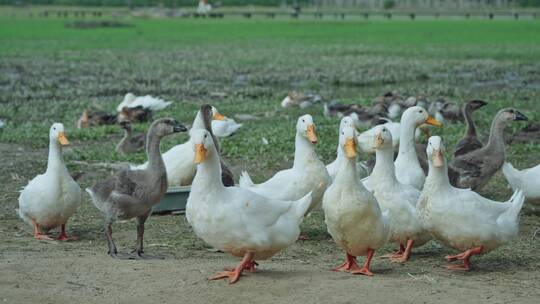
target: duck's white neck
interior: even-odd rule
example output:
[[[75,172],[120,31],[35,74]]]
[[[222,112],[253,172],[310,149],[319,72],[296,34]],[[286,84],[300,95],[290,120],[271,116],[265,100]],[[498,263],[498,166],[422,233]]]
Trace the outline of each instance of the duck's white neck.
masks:
[[[371,177],[377,182],[394,183],[398,182],[394,172],[395,168],[393,160],[393,151],[392,147],[387,147],[385,148],[376,150],[376,161]]]
[[[352,182],[356,182],[358,180],[356,166],[356,158],[346,158],[342,151],[342,156],[338,163],[338,170],[334,182],[338,184],[348,184]],[[341,149],[338,150],[341,151]]]
[[[434,167],[431,159],[429,162],[429,171],[425,181],[426,186],[424,186],[424,189],[439,189],[442,187],[449,187],[450,185],[448,174],[447,162],[445,158],[443,161],[443,166],[439,167]]]
[[[49,150],[47,169],[47,172],[59,172],[62,170],[67,170],[62,157],[62,149],[60,145],[56,139],[50,139]]]
[[[299,168],[304,166],[309,160],[317,159],[317,155],[314,148],[312,143],[306,138],[297,132],[295,140],[295,154],[294,159],[293,168]]]
[[[192,126],[189,132],[190,136],[192,135],[192,131],[194,130],[201,129],[205,129],[204,122],[201,111],[199,110],[197,113],[192,125]]]
[[[413,162],[419,165],[419,162],[416,154],[415,145],[415,141],[414,137],[416,128],[415,122],[406,118],[401,121],[400,137],[399,148],[399,152],[396,161],[403,158],[408,162]]]
[[[214,146],[209,147],[205,161],[197,165],[197,169],[195,177],[193,181],[192,186],[200,190],[206,191],[209,189],[224,188],[221,177],[222,173],[220,161]]]

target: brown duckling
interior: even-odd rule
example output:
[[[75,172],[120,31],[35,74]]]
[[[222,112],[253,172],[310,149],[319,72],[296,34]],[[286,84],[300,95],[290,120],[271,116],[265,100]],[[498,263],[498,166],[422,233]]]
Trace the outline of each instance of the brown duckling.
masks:
[[[146,134],[142,133],[133,134],[132,129],[132,124],[128,121],[122,121],[119,125],[124,131],[124,135],[116,147],[116,151],[121,154],[128,154],[135,153],[142,150],[145,145]]]
[[[118,258],[118,252],[112,238],[112,224],[115,220],[136,218],[137,230],[137,245],[136,252],[138,257],[145,258],[143,247],[144,224],[151,212],[152,207],[159,202],[167,190],[168,186],[166,169],[160,151],[160,142],[163,137],[174,133],[188,131],[185,127],[173,119],[165,118],[156,121],[149,127],[146,145],[146,150],[149,165],[144,169],[133,170],[129,169],[121,170],[113,176],[86,189],[90,195],[93,203],[105,216],[105,233],[108,244],[108,253],[111,257]]]
[[[474,121],[472,118],[472,113],[479,109],[487,104],[485,101],[479,100],[471,100],[465,104],[462,108],[462,112],[466,122],[467,127],[464,135],[458,142],[455,147],[454,152],[454,157],[465,154],[474,150],[480,149],[483,145],[481,141],[478,138]]]
[[[540,123],[529,123],[524,127],[520,130],[514,134],[505,138],[506,144],[515,143],[538,144],[540,143]]]
[[[85,128],[102,125],[110,125],[116,123],[117,119],[116,115],[112,114],[102,111],[93,111],[85,110],[77,122],[77,128],[82,129],[80,128]]]
[[[504,128],[509,121],[518,121],[529,120],[525,115],[513,108],[506,108],[499,111],[494,118],[492,123],[488,142],[484,147],[459,156],[453,159],[449,167],[453,169],[456,174],[449,174],[451,182],[455,187],[464,188],[469,188],[476,190],[484,186],[495,173],[503,166],[505,159],[505,145],[503,137]]]

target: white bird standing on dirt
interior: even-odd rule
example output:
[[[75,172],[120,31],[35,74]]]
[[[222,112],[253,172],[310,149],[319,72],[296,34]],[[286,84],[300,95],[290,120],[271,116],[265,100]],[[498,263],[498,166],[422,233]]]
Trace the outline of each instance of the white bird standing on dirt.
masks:
[[[392,145],[392,137],[390,132],[385,126],[377,126],[375,129],[375,137],[373,141],[373,145],[376,150],[376,163],[370,178],[370,182],[373,188],[373,193],[384,213],[388,211],[390,222],[390,241],[395,242],[399,244],[399,250],[395,253],[389,256],[393,262],[406,262],[409,258],[413,246],[420,246],[432,239],[428,232],[424,230],[416,214],[416,205],[421,192],[412,186],[401,183],[396,177],[393,159],[394,153]]]
[[[136,96],[131,93],[127,93],[124,98],[122,102],[117,106],[117,112],[121,112],[124,107],[133,108],[138,107],[136,106],[141,106],[146,109],[149,109],[153,111],[158,111],[163,109],[170,105],[172,102],[148,95],[144,96]]]
[[[41,240],[52,240],[47,234],[43,234],[41,230],[48,231],[57,227],[61,226],[61,232],[57,239],[63,241],[75,238],[66,236],[66,224],[68,220],[75,212],[81,202],[81,190],[79,186],[73,179],[69,173],[63,160],[61,152],[61,147],[70,144],[66,138],[63,124],[59,123],[55,123],[50,127],[49,138],[49,154],[48,158],[47,169],[45,173],[37,176],[29,182],[27,186],[22,190],[19,199],[19,216],[26,222],[32,225],[34,237]]]
[[[311,193],[307,193],[297,201],[288,201],[275,199],[276,194],[268,198],[237,186],[225,187],[221,180],[220,159],[210,133],[206,130],[198,129],[192,133],[192,143],[195,154],[194,161],[197,165],[197,172],[192,185],[186,208],[186,218],[193,228],[195,234],[213,247],[237,257],[242,257],[242,261],[237,267],[223,271],[209,278],[209,280],[228,279],[231,284],[239,281],[242,271],[255,272],[257,264],[254,260],[268,259],[283,249],[291,245],[297,240],[300,233],[299,227],[311,203]]]
[[[242,172],[239,182],[240,187],[250,190],[263,196],[283,200],[297,200],[303,197],[309,192],[313,192],[313,201],[308,212],[321,206],[323,194],[326,189],[331,183],[331,178],[328,173],[324,164],[317,155],[314,146],[317,142],[317,137],[315,131],[315,125],[311,115],[307,114],[302,116],[298,119],[296,127],[295,150],[294,162],[292,168],[280,171],[267,181],[260,184],[254,184],[246,171]]]
[[[445,257],[449,261],[463,260],[462,264],[446,266],[448,269],[459,270],[470,270],[470,258],[474,255],[482,254],[494,249],[516,237],[519,231],[519,214],[525,198],[521,190],[516,190],[509,201],[503,203],[486,199],[470,189],[463,189],[452,187],[449,181],[447,162],[445,158],[445,149],[440,137],[434,136],[429,139],[427,150],[429,165],[429,172],[420,198],[417,205],[418,215],[425,229],[429,231],[433,236],[444,244],[455,249],[463,251],[461,254]]]
[[[337,271],[344,271],[354,274],[373,275],[369,268],[374,252],[385,244],[389,236],[388,214],[383,215],[373,194],[366,189],[359,180],[356,168],[356,135],[355,128],[351,125],[345,125],[340,132],[339,146],[345,158],[340,161],[336,176],[332,184],[326,191],[323,197],[323,207],[327,229],[336,243],[346,251],[346,261],[333,270]],[[362,255],[368,255],[363,267],[358,266],[356,257]]]

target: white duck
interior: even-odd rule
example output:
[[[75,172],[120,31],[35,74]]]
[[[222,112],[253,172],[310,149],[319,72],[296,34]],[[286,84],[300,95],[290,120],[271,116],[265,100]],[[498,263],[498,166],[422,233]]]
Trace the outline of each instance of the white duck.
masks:
[[[136,96],[131,93],[127,93],[124,98],[122,102],[117,106],[117,112],[121,112],[124,107],[133,108],[139,106],[149,109],[153,111],[158,111],[163,109],[170,105],[173,102],[165,101],[162,99],[148,95],[144,96]]]
[[[436,126],[441,126],[441,123],[431,117],[425,109],[418,106],[413,106],[404,111],[401,120],[401,129],[398,155],[395,161],[395,171],[398,181],[406,185],[410,185],[419,190],[421,190],[423,186],[425,178],[425,174],[420,165],[415,148],[415,141],[414,137],[416,128],[424,123]]]
[[[334,180],[335,177],[339,168],[339,165],[342,159],[346,159],[338,142],[337,152],[337,156],[335,160],[326,166],[326,168],[332,180]],[[355,124],[354,120],[351,116],[346,116],[341,119],[339,130],[339,135],[345,125],[350,126],[354,128]],[[367,175],[367,170],[361,163],[357,163],[356,166],[358,172],[358,176],[362,177]]]
[[[447,163],[445,157],[445,149],[440,137],[434,136],[429,139],[427,151],[429,166],[429,172],[417,207],[418,214],[424,227],[436,238],[448,246],[464,252],[460,254],[446,257],[448,261],[462,260],[464,264],[450,265],[446,268],[458,270],[469,270],[471,256],[488,252],[516,237],[519,231],[519,213],[525,200],[522,190],[517,190],[509,201],[504,203],[493,201],[485,198],[470,189],[462,189],[451,186],[449,182]]]
[[[503,174],[514,191],[518,189],[521,189],[527,201],[540,202],[540,164],[534,167],[522,170],[518,170],[513,167],[511,163],[507,162],[503,165],[502,170]]]
[[[363,132],[358,135],[358,142],[360,150],[365,153],[374,153],[374,150],[372,149],[370,144],[372,141],[374,131],[373,127]],[[383,119],[387,121],[386,123],[382,124],[391,132],[393,140],[393,145],[394,151],[398,151],[399,147],[400,139],[401,127],[401,123],[392,121],[388,119]],[[417,128],[414,135],[415,141],[419,139],[421,131]]]
[[[351,125],[345,125],[340,132],[339,147],[345,158],[340,161],[338,171],[333,183],[325,192],[323,199],[323,207],[327,229],[336,243],[346,251],[346,261],[333,270],[338,271],[343,271],[355,274],[373,275],[369,268],[374,252],[385,244],[389,236],[388,214],[383,215],[373,194],[366,189],[359,180],[356,168],[357,153],[356,148],[356,135],[355,128]],[[362,255],[367,255],[364,267],[359,267],[356,261],[356,257]]]
[[[226,118],[222,120],[213,120],[212,123],[212,128],[214,135],[218,136],[219,137],[227,137],[231,135],[237,131],[241,126],[242,128],[242,124],[238,124],[234,119],[230,118]]]
[[[417,247],[422,245],[429,241],[431,237],[423,228],[416,214],[416,204],[421,192],[414,187],[399,182],[396,177],[393,159],[394,154],[392,146],[392,138],[391,134],[387,128],[383,126],[377,126],[373,145],[376,150],[376,163],[370,178],[372,188],[374,195],[378,202],[383,212],[388,211],[390,220],[390,241],[399,243],[401,249],[389,257],[395,262],[403,262],[407,261],[411,252],[413,245]]]
[[[63,160],[61,153],[61,146],[68,145],[69,143],[65,135],[63,123],[55,123],[50,127],[49,138],[49,154],[48,158],[47,169],[45,173],[37,176],[29,182],[27,186],[22,190],[19,199],[19,215],[24,221],[33,226],[35,239],[52,240],[47,234],[42,234],[41,230],[48,231],[60,226],[62,231],[57,239],[63,241],[75,238],[67,237],[65,228],[68,220],[74,213],[81,202],[81,190],[79,186],[70,175]]]
[[[240,186],[266,197],[270,197],[283,200],[297,200],[304,196],[307,192],[313,192],[313,202],[308,212],[316,208],[320,208],[324,192],[331,183],[331,178],[328,173],[324,164],[318,157],[314,147],[317,142],[317,137],[315,131],[315,126],[311,115],[307,114],[302,116],[298,119],[296,127],[295,152],[293,167],[288,169],[277,172],[274,176],[265,182],[260,184],[254,184],[246,171],[242,172],[239,182]]]
[[[192,149],[196,151],[194,161],[198,164],[197,171],[186,206],[186,218],[193,228],[196,235],[215,248],[243,259],[237,267],[217,274],[209,278],[211,280],[228,278],[230,284],[238,281],[243,270],[254,272],[257,264],[255,260],[267,259],[296,241],[300,233],[299,227],[307,210],[311,204],[311,192],[296,201],[287,201],[264,197],[246,189],[235,186],[231,187],[224,187],[221,181],[221,174],[220,161],[210,134],[205,130],[198,129],[192,133]]]
[[[196,166],[193,162],[193,158],[195,154],[192,148],[191,139],[184,143],[177,145],[162,153],[162,157],[166,168],[169,187],[190,185],[196,173]],[[205,129],[203,116],[200,110],[198,111],[189,132],[190,138],[195,130],[201,129]],[[212,106],[213,120],[224,120],[226,117],[219,113],[217,109]],[[147,167],[148,162],[144,163],[143,165],[131,166],[132,170],[140,169],[143,170]]]

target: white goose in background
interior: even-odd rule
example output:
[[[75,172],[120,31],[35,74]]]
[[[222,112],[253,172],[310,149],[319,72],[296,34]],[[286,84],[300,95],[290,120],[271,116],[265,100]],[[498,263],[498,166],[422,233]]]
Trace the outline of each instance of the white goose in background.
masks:
[[[313,145],[317,143],[317,137],[315,131],[315,125],[311,115],[307,114],[300,117],[297,122],[296,129],[294,162],[292,168],[280,171],[268,180],[260,184],[254,184],[246,171],[242,172],[239,182],[240,186],[250,190],[263,196],[283,200],[297,200],[301,198],[309,192],[313,192],[313,201],[308,212],[321,206],[323,193],[331,183],[331,178],[328,173],[324,164],[317,155]]]
[[[166,168],[168,183],[169,187],[190,185],[196,173],[196,164],[193,163],[193,158],[195,154],[193,150],[191,139],[184,143],[177,145],[162,153],[162,157]],[[198,111],[194,120],[191,128],[189,132],[190,139],[195,130],[201,129],[205,129],[204,120],[202,113]],[[219,113],[217,109],[212,106],[213,120],[222,120],[226,118],[223,115]],[[145,163],[140,165],[131,166],[132,170],[140,169],[142,170],[146,168],[149,162]]]
[[[454,188],[449,182],[447,162],[445,158],[446,151],[440,137],[434,136],[429,139],[427,150],[429,170],[417,208],[418,215],[425,229],[429,231],[433,236],[444,244],[455,249],[464,251],[460,254],[446,257],[448,261],[462,260],[462,264],[452,264],[446,268],[457,270],[470,270],[470,258],[474,255],[482,254],[494,249],[503,244],[508,242],[517,236],[519,231],[519,213],[525,200],[522,190],[516,190],[509,201],[503,203],[487,199],[469,189]]]
[[[75,238],[66,236],[66,224],[68,220],[75,212],[81,202],[81,190],[79,186],[70,175],[63,160],[61,152],[61,146],[70,144],[66,138],[63,124],[59,123],[55,123],[50,127],[49,138],[49,154],[46,172],[33,178],[22,191],[19,197],[19,207],[18,211],[19,215],[24,221],[33,226],[33,234],[36,239],[45,240],[51,240],[47,233],[43,234],[41,230],[48,231],[57,227],[61,227],[61,232],[57,239],[63,241]]]
[[[520,170],[515,169],[511,163],[507,162],[502,166],[502,171],[506,179],[514,191],[521,189],[527,201],[535,202],[536,203],[540,203],[540,164],[534,167],[526,169]]]
[[[237,131],[241,126],[242,128],[242,124],[238,124],[234,119],[230,118],[226,118],[222,117],[225,119],[219,120],[213,120],[212,123],[212,128],[214,135],[218,136],[219,137],[227,137],[231,135]]]
[[[419,247],[429,241],[431,237],[422,227],[416,213],[416,204],[421,192],[410,185],[402,184],[396,177],[393,159],[394,154],[392,146],[392,139],[391,134],[387,128],[383,126],[377,126],[373,146],[376,150],[376,163],[370,178],[371,183],[374,195],[378,202],[383,212],[388,212],[390,220],[390,241],[399,243],[400,248],[397,252],[389,256],[393,262],[404,262],[408,260],[413,246]]]
[[[323,207],[327,229],[336,243],[346,251],[346,261],[333,270],[338,271],[344,271],[354,274],[373,275],[370,270],[370,263],[376,249],[382,247],[388,239],[389,231],[388,214],[383,215],[373,194],[366,189],[359,180],[356,165],[357,152],[356,147],[356,134],[355,129],[351,124],[346,124],[340,129],[339,142],[339,148],[345,157],[340,161],[337,174],[332,184],[326,191],[323,198]],[[362,268],[357,265],[356,257],[362,255],[368,255]]]
[[[326,166],[326,168],[333,181],[335,177],[339,168],[339,163],[340,165],[341,160],[345,159],[345,155],[344,155],[341,147],[340,146],[339,141],[338,143],[337,152],[337,156],[335,160]],[[341,119],[339,129],[339,135],[345,126],[350,126],[354,128],[355,124],[353,118],[349,116],[346,116]],[[358,177],[363,177],[367,175],[367,171],[361,163],[357,163],[356,166],[358,173]]]
[[[237,257],[243,258],[239,265],[235,268],[221,272],[209,278],[211,280],[228,279],[231,284],[238,281],[242,271],[255,272],[256,260],[268,259],[297,240],[300,233],[300,225],[311,203],[311,192],[296,201],[275,200],[274,195],[269,198],[236,186],[224,187],[221,181],[221,170],[219,157],[209,132],[198,128],[192,134],[192,150],[195,150],[194,162],[198,164],[197,171],[186,206],[186,218],[193,228],[195,234],[213,247]]]
[[[127,93],[124,98],[122,102],[117,106],[117,112],[121,112],[124,107],[132,108],[140,106],[144,108],[149,109],[153,111],[158,111],[163,109],[170,105],[173,102],[165,101],[162,99],[148,95],[144,96],[136,96],[131,93]]]
[[[416,151],[414,138],[416,128],[424,123],[427,124],[437,126],[441,126],[441,123],[430,116],[424,108],[417,106],[413,106],[404,111],[401,120],[401,129],[398,155],[395,161],[395,171],[398,181],[406,185],[410,185],[419,190],[421,190],[424,184],[425,176],[423,169],[420,165]]]

